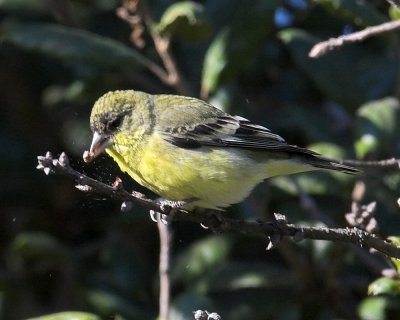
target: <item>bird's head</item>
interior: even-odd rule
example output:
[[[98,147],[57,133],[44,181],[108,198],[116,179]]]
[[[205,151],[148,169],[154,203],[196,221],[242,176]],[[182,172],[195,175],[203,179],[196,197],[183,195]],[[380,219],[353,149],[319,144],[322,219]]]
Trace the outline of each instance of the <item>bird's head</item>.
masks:
[[[107,148],[112,147],[115,143],[119,134],[125,132],[131,132],[134,128],[133,114],[144,97],[141,96],[145,93],[129,90],[127,91],[120,91],[108,92],[96,101],[93,107],[90,118],[90,126],[93,133],[93,137],[90,149],[90,154],[91,158],[94,158],[103,152]]]

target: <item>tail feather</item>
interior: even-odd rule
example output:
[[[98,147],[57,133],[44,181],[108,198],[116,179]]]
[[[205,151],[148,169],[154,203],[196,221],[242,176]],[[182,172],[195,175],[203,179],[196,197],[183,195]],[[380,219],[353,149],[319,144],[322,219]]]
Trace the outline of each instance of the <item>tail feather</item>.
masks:
[[[323,169],[339,171],[348,174],[354,175],[358,175],[362,174],[362,171],[353,167],[345,165],[340,163],[340,161],[327,158],[318,155],[314,155],[308,162],[314,167]]]

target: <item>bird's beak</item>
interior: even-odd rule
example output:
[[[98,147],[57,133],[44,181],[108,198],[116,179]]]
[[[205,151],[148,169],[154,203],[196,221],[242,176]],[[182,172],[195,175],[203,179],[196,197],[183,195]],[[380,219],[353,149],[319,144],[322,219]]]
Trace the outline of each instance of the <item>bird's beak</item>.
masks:
[[[90,152],[93,158],[97,157],[100,154],[108,147],[112,145],[112,140],[110,135],[103,134],[99,134],[99,133],[95,131],[93,135],[92,144],[91,142]]]

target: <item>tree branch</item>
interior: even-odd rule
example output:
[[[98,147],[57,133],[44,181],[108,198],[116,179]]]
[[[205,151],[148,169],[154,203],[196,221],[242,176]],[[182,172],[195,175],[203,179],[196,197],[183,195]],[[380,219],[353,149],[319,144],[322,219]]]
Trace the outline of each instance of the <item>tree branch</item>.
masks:
[[[396,20],[387,22],[380,25],[368,27],[363,30],[335,38],[331,38],[326,41],[320,42],[313,46],[309,53],[309,58],[317,58],[322,56],[331,51],[348,43],[360,42],[372,36],[379,35],[379,34],[400,28],[400,20]]]
[[[400,159],[392,158],[390,159],[381,160],[373,161],[349,160],[344,160],[340,161],[340,163],[351,166],[354,166],[362,168],[368,167],[371,168],[371,167],[379,169],[395,170],[399,170],[400,168]]]
[[[160,240],[159,268],[160,285],[159,306],[159,320],[168,320],[169,315],[170,299],[170,262],[171,240],[171,231],[168,224],[164,223],[158,214],[157,224],[159,232]]]
[[[139,13],[142,17],[154,42],[154,46],[164,65],[167,72],[167,77],[161,80],[167,84],[174,87],[180,94],[185,95],[191,95],[188,86],[184,80],[182,75],[179,69],[176,61],[172,53],[171,48],[171,40],[170,36],[166,35],[162,35],[155,30],[154,26],[155,24],[152,18],[148,9],[146,1],[142,0],[139,6]]]
[[[175,88],[179,94],[186,95],[192,95],[187,84],[184,80],[171,50],[171,38],[167,35],[162,35],[155,30],[154,26],[155,24],[150,14],[145,0],[123,0],[121,6],[116,11],[116,15],[121,19],[127,22],[130,26],[132,30],[131,36],[131,40],[134,45],[142,49],[145,45],[145,42],[143,38],[143,32],[146,27],[154,43],[154,46],[164,66],[165,70],[154,62],[150,60],[144,60],[145,66],[164,83],[167,85]]]
[[[375,235],[357,228],[334,228],[297,226],[286,222],[286,218],[283,215],[275,214],[276,220],[272,222],[261,222],[263,221],[252,222],[229,218],[222,214],[197,211],[193,213],[183,210],[177,209],[174,213],[172,221],[184,221],[200,223],[220,232],[237,232],[245,235],[267,237],[270,241],[269,248],[276,244],[280,239],[286,236],[292,237],[297,241],[305,239],[324,240],[351,243],[361,247],[372,248],[388,256],[396,258],[400,258],[400,248],[395,246],[391,242],[382,239]],[[77,188],[82,191],[91,192],[98,192],[120,201],[135,203],[147,208],[167,215],[171,212],[171,208],[150,199],[140,193],[135,191],[130,193],[123,189],[122,184],[115,184],[115,186],[110,186],[87,176],[77,171],[70,167],[67,155],[63,152],[58,159],[54,159],[49,151],[45,156],[38,156],[38,169],[43,171],[47,174],[56,174],[69,176],[78,182]]]

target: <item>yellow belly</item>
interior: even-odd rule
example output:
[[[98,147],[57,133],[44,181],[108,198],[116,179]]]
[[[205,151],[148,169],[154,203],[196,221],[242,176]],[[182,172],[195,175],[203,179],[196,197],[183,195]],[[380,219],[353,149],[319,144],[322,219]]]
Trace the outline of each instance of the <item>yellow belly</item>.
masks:
[[[245,198],[258,183],[271,176],[293,173],[311,170],[311,167],[287,160],[274,161],[255,153],[247,150],[236,148],[219,148],[205,147],[194,149],[186,149],[175,147],[160,136],[155,135],[151,140],[143,144],[140,148],[132,148],[117,146],[106,150],[114,158],[122,170],[126,172],[135,180],[142,185],[165,198],[171,200],[199,199],[190,207],[222,208],[241,201]]]

